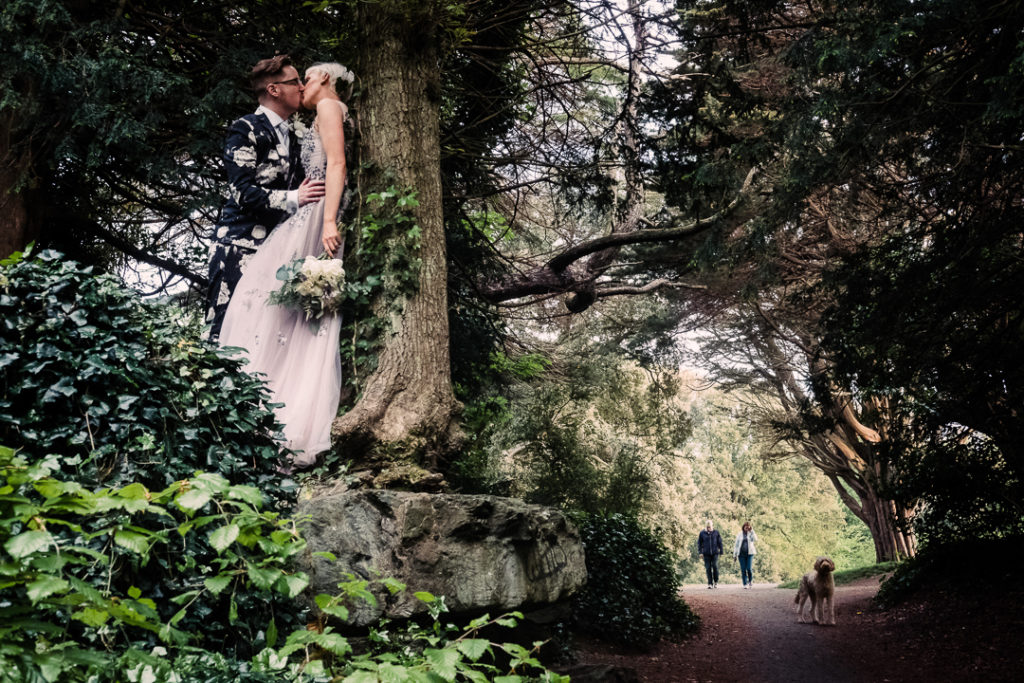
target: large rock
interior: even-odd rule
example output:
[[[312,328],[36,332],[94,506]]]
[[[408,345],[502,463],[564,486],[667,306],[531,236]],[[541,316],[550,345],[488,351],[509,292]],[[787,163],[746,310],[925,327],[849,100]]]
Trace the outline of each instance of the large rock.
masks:
[[[426,591],[444,597],[451,612],[502,612],[535,608],[562,601],[586,582],[584,551],[577,529],[557,510],[496,496],[417,493],[385,490],[353,490],[302,501],[296,511],[296,518],[309,517],[302,528],[310,550],[304,569],[310,574],[313,593],[334,593],[347,572],[362,578],[393,577],[408,585],[409,590],[392,597],[378,593],[378,606],[353,605],[351,621],[359,626],[373,623],[382,616],[406,617],[426,609],[424,604],[412,596],[413,591]],[[312,555],[323,550],[336,555],[336,562]]]

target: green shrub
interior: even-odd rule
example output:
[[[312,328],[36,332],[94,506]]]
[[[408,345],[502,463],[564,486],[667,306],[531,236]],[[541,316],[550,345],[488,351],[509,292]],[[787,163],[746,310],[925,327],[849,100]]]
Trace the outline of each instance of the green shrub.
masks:
[[[641,648],[649,647],[666,637],[683,635],[695,631],[699,624],[699,619],[679,596],[679,582],[673,557],[657,536],[633,518],[617,514],[585,516],[577,520],[585,546],[588,580],[586,588],[574,599],[573,620],[577,628],[624,645]]]
[[[440,621],[445,602],[427,593],[416,595],[427,603],[434,624],[388,630],[383,626],[371,632],[372,651],[356,655],[347,639],[317,618],[318,628],[295,628],[279,646],[277,620],[269,620],[248,661],[223,650],[223,642],[201,638],[203,627],[186,617],[204,592],[230,596],[228,620],[232,622],[236,595],[265,598],[278,594],[292,601],[309,584],[307,575],[290,570],[293,558],[307,547],[293,521],[260,509],[261,495],[254,487],[231,485],[219,474],[201,473],[156,492],[135,483],[119,489],[92,490],[54,476],[61,464],[55,455],[30,462],[9,448],[0,448],[0,683],[110,683],[128,681],[183,683],[265,683],[280,681],[483,681],[487,680],[563,682],[568,680],[545,670],[536,657],[539,642],[530,649],[514,643],[497,643],[481,636],[484,629],[516,625],[519,614],[479,618],[462,631]],[[100,565],[116,586],[128,559],[142,568],[157,562],[163,548],[195,536],[204,536],[217,553],[216,561],[203,568],[194,587],[177,594],[148,594],[132,584],[124,592],[91,586],[91,565]],[[343,582],[338,596],[315,596],[322,615],[345,620],[352,601],[374,599],[365,580]],[[101,538],[108,548],[122,547],[123,554],[101,553],[90,547],[89,538]],[[153,519],[172,519],[176,528],[148,528]],[[392,592],[405,589],[395,581],[383,581]],[[168,621],[160,617],[163,605],[175,612]],[[117,511],[121,521],[111,525],[109,512]]]
[[[240,370],[240,362],[199,339],[199,325],[175,307],[145,302],[110,276],[96,274],[54,252],[44,251],[31,260],[14,257],[0,264],[0,442],[15,449],[33,463],[51,455],[58,471],[88,490],[137,486],[156,492],[199,471],[217,473],[233,484],[258,488],[273,509],[287,509],[294,498],[294,485],[274,470],[281,453],[273,438],[279,427],[270,408],[264,384]],[[146,594],[169,596],[185,593],[203,582],[201,576],[219,562],[219,554],[204,534],[193,534],[159,547],[144,567],[126,546],[95,535],[80,535],[63,526],[51,530],[60,544],[77,545],[109,558],[115,574],[99,563],[78,578],[96,589],[124,592],[134,586]],[[279,600],[242,592],[199,595],[180,625],[187,630],[202,630],[211,641],[226,642],[245,655],[274,613],[293,614]],[[173,534],[178,522],[163,517],[128,521],[121,510],[111,509],[95,520],[99,529],[125,523]],[[179,607],[163,600],[156,605],[162,620],[172,619]]]
[[[115,666],[131,668],[146,659],[139,649],[160,645],[197,646],[203,621],[238,622],[238,596],[247,595],[265,600],[276,594],[292,600],[308,585],[308,577],[291,569],[292,559],[306,547],[292,524],[275,513],[259,511],[263,496],[253,486],[232,485],[219,475],[204,472],[155,492],[135,482],[123,488],[94,490],[53,476],[63,466],[60,458],[52,455],[30,461],[8,448],[0,447],[0,628],[0,681],[86,680],[89,670],[97,675]],[[140,579],[148,572],[163,573],[173,568],[159,566],[173,556],[178,564],[188,564],[192,559],[165,550],[190,544],[193,537],[204,537],[214,552],[213,560],[193,576],[194,582],[171,594],[165,585],[148,592]],[[210,619],[212,602],[203,596],[225,596],[225,612]],[[262,623],[261,628],[277,628],[272,621]],[[106,585],[96,582],[97,575],[106,577]],[[203,612],[205,619],[195,619],[195,611]]]
[[[234,482],[261,486],[274,500],[285,499],[274,465],[281,454],[272,437],[278,430],[263,383],[239,370],[240,364],[199,339],[198,326],[174,306],[148,303],[108,275],[99,275],[51,250],[31,260],[13,260],[0,267],[0,443],[39,454],[58,453],[79,482],[118,487],[136,481],[157,489],[199,470],[218,472]]]
[[[900,563],[892,574],[882,583],[874,601],[884,608],[900,603],[924,587],[981,594],[986,590],[1019,584],[1021,572],[1016,564],[997,559],[1017,556],[1024,539],[1021,535],[1009,534],[1001,538],[971,538],[956,542],[928,543],[919,548],[917,555]]]

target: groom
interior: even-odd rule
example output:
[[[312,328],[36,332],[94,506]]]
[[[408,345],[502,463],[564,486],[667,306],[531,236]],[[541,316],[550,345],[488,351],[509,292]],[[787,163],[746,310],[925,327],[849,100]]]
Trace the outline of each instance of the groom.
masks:
[[[251,85],[260,105],[256,111],[237,120],[229,127],[224,154],[224,162],[229,185],[227,198],[216,228],[209,269],[206,323],[211,324],[210,339],[217,341],[229,300],[241,276],[242,266],[266,238],[271,230],[303,205],[324,197],[324,182],[305,180],[299,157],[300,144],[287,119],[300,108],[304,86],[288,55],[279,55],[259,61],[251,71]]]

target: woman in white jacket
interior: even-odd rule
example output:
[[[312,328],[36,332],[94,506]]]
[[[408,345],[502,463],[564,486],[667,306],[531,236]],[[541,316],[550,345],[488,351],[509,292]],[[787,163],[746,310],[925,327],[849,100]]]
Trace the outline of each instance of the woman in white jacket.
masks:
[[[757,537],[753,530],[750,521],[743,524],[741,532],[737,535],[734,547],[734,558],[739,561],[744,589],[753,588],[752,571],[752,563],[753,557],[756,553],[755,545],[757,541]]]

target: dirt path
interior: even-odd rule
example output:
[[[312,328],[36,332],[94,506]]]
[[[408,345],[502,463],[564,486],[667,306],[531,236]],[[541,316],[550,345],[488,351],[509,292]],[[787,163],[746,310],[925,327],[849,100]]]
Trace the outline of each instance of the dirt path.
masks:
[[[683,642],[663,642],[648,654],[603,651],[586,653],[585,662],[609,664],[635,669],[639,681],[651,683],[691,682],[782,682],[793,683],[830,681],[836,683],[969,680],[950,675],[949,669],[937,669],[938,662],[928,657],[918,658],[907,652],[907,641],[887,633],[876,612],[870,611],[870,601],[877,591],[878,578],[862,580],[836,589],[837,627],[797,623],[794,602],[795,590],[782,590],[771,584],[757,584],[753,590],[744,590],[738,585],[723,585],[712,591],[702,585],[684,586],[683,598],[703,618],[700,634]]]
[[[723,585],[712,591],[703,586],[686,586],[683,597],[703,619],[704,631],[689,648],[691,658],[703,651],[715,653],[710,662],[691,662],[685,667],[686,677],[679,677],[680,671],[664,670],[644,680],[658,681],[689,680],[720,681],[785,681],[796,683],[828,681],[839,683],[879,680],[863,657],[850,657],[843,637],[857,627],[857,615],[863,613],[877,590],[877,580],[836,588],[837,627],[829,627],[798,623],[794,609],[795,590],[781,590],[770,584],[757,584],[753,590],[744,590],[738,585]]]

